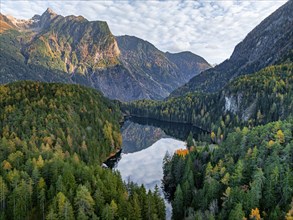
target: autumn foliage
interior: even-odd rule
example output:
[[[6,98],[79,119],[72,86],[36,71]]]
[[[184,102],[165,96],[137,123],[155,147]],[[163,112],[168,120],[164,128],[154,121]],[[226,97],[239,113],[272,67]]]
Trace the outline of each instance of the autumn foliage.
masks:
[[[177,149],[175,153],[180,156],[184,156],[183,157],[187,155],[189,153],[188,149],[178,149],[178,151]]]
[[[256,208],[251,210],[250,219],[257,220],[261,220],[260,213],[259,214],[259,210],[260,209]]]

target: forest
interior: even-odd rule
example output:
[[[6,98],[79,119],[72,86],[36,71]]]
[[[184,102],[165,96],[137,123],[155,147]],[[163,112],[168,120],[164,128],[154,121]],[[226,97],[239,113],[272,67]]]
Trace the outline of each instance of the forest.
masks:
[[[204,93],[198,92],[190,93],[182,97],[171,97],[163,101],[142,100],[129,103],[120,103],[122,111],[127,115],[157,119],[162,121],[181,122],[193,125],[209,131],[210,136],[202,138],[193,137],[191,132],[187,138],[187,148],[176,151],[173,156],[166,154],[163,164],[164,176],[162,181],[165,197],[171,202],[173,210],[172,219],[228,219],[232,220],[245,219],[268,219],[272,220],[283,219],[291,220],[293,216],[293,116],[293,70],[292,62],[266,67],[255,74],[241,76],[233,80],[218,93]]]
[[[165,204],[159,193],[158,186],[153,192],[131,182],[123,182],[119,172],[102,168],[100,164],[121,147],[120,124],[123,120],[123,114],[142,116],[162,120],[188,123],[206,129],[210,133],[200,141],[194,141],[191,132],[187,139],[187,149],[178,150],[173,156],[167,154],[163,163],[164,176],[162,182],[165,197],[171,202],[173,210],[172,219],[179,219],[293,219],[293,163],[293,95],[293,83],[292,64],[281,64],[266,68],[255,74],[240,77],[232,81],[221,92],[212,94],[192,93],[180,98],[171,98],[164,101],[138,101],[131,103],[112,102],[95,90],[76,85],[22,81],[0,86],[0,158],[1,162],[0,177],[0,219],[165,219]]]
[[[224,88],[220,92],[214,93],[202,93],[200,92],[190,93],[184,96],[176,98],[172,97],[163,101],[143,100],[127,103],[121,103],[121,108],[126,114],[135,116],[151,118],[165,121],[189,123],[214,133],[218,142],[223,140],[234,127],[241,126],[251,127],[267,123],[273,121],[285,119],[293,113],[293,67],[292,63],[284,63],[282,64],[268,67],[254,74],[239,77],[232,81]]]
[[[144,186],[138,186],[130,182],[124,184],[119,173],[101,167],[101,163],[121,146],[120,123],[122,118],[118,106],[112,103],[95,90],[76,85],[67,85],[22,81],[15,83],[0,86],[0,159],[1,163],[0,176],[0,219],[46,219],[50,220],[63,219],[165,219],[165,207],[164,202],[160,197],[158,188],[153,192],[146,190]]]
[[[162,182],[166,198],[172,202],[173,212],[172,218],[175,220],[184,219],[227,219],[231,220],[246,219],[272,219],[270,220],[284,219],[291,220],[293,217],[293,142],[293,118],[283,121],[273,122],[262,126],[258,126],[251,129],[245,127],[242,129],[237,128],[234,132],[229,133],[226,139],[220,144],[205,144],[193,142],[188,151],[184,150],[178,151],[172,156],[166,154],[163,167],[164,175]]]
[[[293,0],[273,1],[260,4],[260,1],[232,1],[228,2],[212,1],[146,1],[141,5],[134,1],[112,1],[53,2],[49,1],[22,3],[4,1],[0,16],[0,220],[163,220],[171,216],[171,220],[293,220],[293,12]],[[130,174],[125,176],[123,170],[116,166],[127,149],[127,136],[131,153],[156,145],[155,154],[146,151],[125,163]],[[223,63],[211,65],[203,58],[189,51],[179,52],[180,48],[201,52],[213,63]],[[139,185],[131,181],[134,172],[146,185]],[[95,19],[109,20],[118,36],[113,35],[106,21],[95,21]],[[60,15],[48,8],[42,15],[38,15],[40,8],[52,6]],[[162,138],[166,138],[165,146],[152,144]],[[138,159],[144,167],[137,173],[130,168],[139,168]],[[161,152],[165,153],[166,146],[173,154],[167,152],[162,162]],[[163,52],[156,48],[155,44],[173,53]],[[144,36],[145,40],[130,35],[137,33]],[[150,169],[153,161],[156,166],[153,173]],[[121,127],[129,119],[129,127]],[[186,148],[182,142],[175,139],[186,140]],[[149,190],[159,180],[160,184]],[[27,19],[32,11],[33,18]],[[233,49],[233,44],[241,40]],[[123,11],[115,10],[122,6]],[[154,44],[147,42],[148,37]]]

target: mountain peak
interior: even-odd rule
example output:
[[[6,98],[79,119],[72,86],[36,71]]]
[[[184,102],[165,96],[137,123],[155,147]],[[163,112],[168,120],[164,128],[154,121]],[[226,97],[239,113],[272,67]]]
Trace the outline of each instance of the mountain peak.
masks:
[[[49,26],[53,19],[57,17],[58,16],[51,8],[47,8],[47,10],[39,17],[34,16],[34,20],[35,18],[40,21],[39,22],[39,24],[38,22],[39,27],[43,28],[47,28]]]
[[[46,11],[43,13],[46,14],[44,13],[52,15],[57,15],[52,9],[48,7]]]

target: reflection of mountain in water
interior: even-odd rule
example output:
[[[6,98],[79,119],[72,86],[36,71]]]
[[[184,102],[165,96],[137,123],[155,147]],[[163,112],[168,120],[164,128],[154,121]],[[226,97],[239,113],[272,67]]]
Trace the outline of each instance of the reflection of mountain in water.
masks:
[[[122,149],[123,153],[132,153],[140,151],[149,147],[162,138],[173,137],[173,138],[185,141],[188,135],[191,131],[195,140],[198,140],[198,135],[206,133],[202,130],[189,124],[177,123],[166,122],[150,119],[131,117],[130,119],[125,121],[121,129],[122,137]],[[105,163],[108,167],[113,168],[120,159],[120,151],[118,154],[108,159]]]
[[[194,139],[198,140],[198,135],[206,133],[206,132],[201,129],[197,127],[192,126],[191,124],[177,123],[160,121],[152,119],[141,118],[135,117],[131,117],[127,122],[131,121],[132,122],[140,125],[141,126],[145,126],[155,128],[153,127],[158,128],[164,132],[167,136],[169,136],[185,141],[187,138],[190,132],[192,132]],[[133,138],[138,138],[136,133],[133,133]],[[122,134],[123,138],[124,129],[122,127]],[[124,149],[124,144],[123,147]]]
[[[150,146],[162,138],[167,137],[165,133],[161,128],[148,125],[145,125],[134,122],[133,122],[129,120],[124,123],[122,129],[121,127],[122,137],[122,141],[123,139],[122,145],[123,153],[131,153],[139,151],[149,147]]]

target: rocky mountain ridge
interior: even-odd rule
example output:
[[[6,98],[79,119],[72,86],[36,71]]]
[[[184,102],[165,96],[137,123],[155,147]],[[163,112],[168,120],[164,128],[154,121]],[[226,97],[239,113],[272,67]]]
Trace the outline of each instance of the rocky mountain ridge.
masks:
[[[152,83],[145,83],[142,85],[146,91],[150,94],[152,90],[157,96],[150,95],[149,99],[157,99],[156,96],[164,97],[176,88],[188,81],[191,77],[189,76],[200,72],[204,69],[210,68],[210,65],[202,58],[190,52],[184,52],[175,54],[165,53],[157,49],[155,46],[148,42],[134,36],[129,36],[125,35],[116,37],[121,52],[120,59],[121,63],[134,75],[139,82],[144,82],[148,80]],[[185,53],[189,53],[193,55],[192,59],[184,61],[184,57],[180,60],[179,58],[177,62],[169,58],[173,56],[181,57]],[[191,69],[189,72],[187,68]]]
[[[135,37],[126,36],[116,37],[112,34],[106,22],[100,21],[89,21],[81,16],[68,16],[64,17],[55,13],[51,9],[47,9],[42,15],[35,15],[31,20],[21,20],[5,15],[0,16],[1,23],[5,24],[0,32],[1,45],[0,49],[2,53],[0,83],[6,83],[23,79],[56,82],[77,83],[98,89],[107,97],[124,101],[128,101],[140,99],[162,99],[166,97],[175,89],[187,82],[190,77],[211,66],[202,58],[198,60],[196,55],[188,62],[183,62],[179,65],[169,59],[167,55],[156,48],[148,42]],[[190,66],[194,71],[186,71]]]
[[[236,46],[230,58],[217,66],[205,71],[191,79],[188,83],[172,92],[171,96],[179,96],[189,92],[197,91],[210,92],[214,92],[218,91],[226,85],[231,80],[238,76],[253,73],[263,68],[277,63],[293,51],[293,1],[290,0],[265,19],[246,36],[245,39]]]

